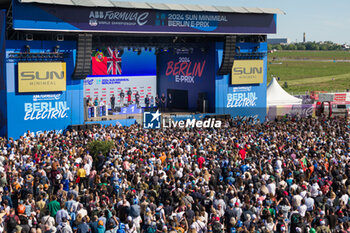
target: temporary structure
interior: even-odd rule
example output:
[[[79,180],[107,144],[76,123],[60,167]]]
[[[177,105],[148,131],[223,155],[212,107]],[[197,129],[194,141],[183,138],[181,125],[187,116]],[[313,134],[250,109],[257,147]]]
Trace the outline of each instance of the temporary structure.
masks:
[[[302,99],[297,98],[291,95],[284,90],[279,84],[276,80],[277,79],[273,78],[267,88],[267,106],[272,106],[289,105],[293,105],[302,104]]]

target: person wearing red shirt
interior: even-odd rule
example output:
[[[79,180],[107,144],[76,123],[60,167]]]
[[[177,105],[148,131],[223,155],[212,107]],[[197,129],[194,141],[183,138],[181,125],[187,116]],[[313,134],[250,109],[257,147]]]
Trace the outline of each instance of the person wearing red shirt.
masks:
[[[246,154],[246,152],[243,148],[239,150],[239,153],[242,160],[245,160]]]
[[[200,169],[201,169],[205,161],[205,158],[203,156],[199,156],[201,157],[198,157],[197,161]]]

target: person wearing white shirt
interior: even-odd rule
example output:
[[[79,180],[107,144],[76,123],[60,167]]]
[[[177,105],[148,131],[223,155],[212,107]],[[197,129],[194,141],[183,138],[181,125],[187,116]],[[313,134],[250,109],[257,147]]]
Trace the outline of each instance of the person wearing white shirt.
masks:
[[[307,205],[306,207],[305,202],[306,201],[302,200],[302,205],[299,206],[298,209],[299,214],[303,217],[304,217],[307,210]]]
[[[296,207],[300,206],[301,204],[302,197],[298,194],[296,194],[295,196],[294,194],[292,201],[293,199],[293,206]]]
[[[85,163],[84,168],[86,172],[86,177],[89,177],[91,168],[89,164],[86,162]]]
[[[348,194],[344,193],[341,197],[340,200],[343,201],[344,205],[347,205],[349,198]]]
[[[314,182],[311,187],[311,196],[313,197],[317,197],[319,193],[320,188],[316,181],[312,181]]]
[[[101,99],[99,105],[100,106],[104,106],[105,104],[102,98]]]
[[[311,193],[307,193],[305,200],[305,203],[307,207],[307,211],[312,211],[314,208],[314,200],[311,196]]]
[[[282,161],[278,158],[276,161],[275,166],[276,166],[276,170],[279,174],[280,173],[283,171],[282,166]]]
[[[267,181],[268,180],[270,176],[266,173],[262,175],[263,180]]]
[[[275,196],[276,188],[276,184],[274,182],[270,181],[270,182],[267,186],[268,192],[274,196]]]

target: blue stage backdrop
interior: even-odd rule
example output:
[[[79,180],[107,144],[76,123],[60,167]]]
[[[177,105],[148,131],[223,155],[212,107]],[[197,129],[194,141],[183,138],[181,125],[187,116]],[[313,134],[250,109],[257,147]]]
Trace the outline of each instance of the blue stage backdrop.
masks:
[[[4,10],[0,11],[0,25],[1,23],[0,30],[0,136],[6,134],[7,128],[7,103],[6,88],[5,75],[6,77],[5,64],[5,57],[6,39],[5,41],[6,35],[6,12],[7,11]]]
[[[215,65],[214,61],[215,55],[215,44],[204,44],[202,48],[194,48],[193,52],[189,51],[181,52],[173,52],[172,50],[167,52],[161,52],[158,56],[157,62],[158,64],[158,70],[157,74],[158,80],[158,92],[160,96],[163,92],[167,96],[167,89],[173,89],[177,90],[188,91],[188,108],[191,110],[197,110],[198,93],[203,93],[207,94],[210,111],[214,111],[215,101]]]
[[[7,85],[7,98],[8,104],[7,108],[8,128],[8,136],[16,138],[22,135],[28,130],[35,133],[47,130],[55,130],[60,131],[71,125],[80,124],[84,121],[83,108],[83,80],[72,80],[72,74],[74,70],[75,63],[76,43],[71,41],[55,42],[57,41],[7,41],[6,48],[6,57],[8,58],[10,53],[15,52],[23,52],[26,45],[29,45],[32,53],[47,52],[51,52],[56,45],[60,45],[60,52],[68,53],[64,61],[66,62],[66,91],[52,92],[18,93],[18,83],[17,79],[18,75],[18,61],[7,59],[6,69]]]
[[[239,84],[231,85],[231,75],[216,76],[215,86],[216,94],[216,114],[230,114],[233,116],[250,116],[260,120],[262,123],[265,119],[266,113],[266,100],[267,56],[262,57],[264,58],[258,58],[263,60],[263,82],[258,84]],[[237,43],[236,46],[240,46],[240,53],[250,53],[254,52],[263,53],[267,53],[267,43]],[[219,68],[222,61],[223,49],[223,43],[216,43],[216,69]],[[257,58],[250,57],[250,59],[256,60]],[[259,46],[257,50],[255,49]]]
[[[97,66],[94,66],[94,62],[92,62],[92,76],[107,76],[111,75],[136,76],[141,76],[156,75],[156,57],[154,48],[147,48],[147,50],[140,48],[140,53],[133,51],[133,48],[123,47],[124,52],[121,57],[118,52],[118,55],[113,59],[110,51],[117,51],[119,48],[109,47],[97,49],[103,56],[107,57],[107,66],[102,68],[102,69],[98,66],[100,62],[96,62]],[[109,65],[120,67],[122,73],[115,72],[119,69],[107,69],[112,67]],[[92,59],[95,59],[96,54],[92,54]],[[107,49],[110,48],[110,50]]]
[[[134,76],[145,75],[156,75],[156,56],[154,53],[154,49],[151,49],[151,51],[142,49],[142,51],[140,55],[137,54],[137,52],[129,51],[128,48],[124,48],[124,53],[121,58],[122,58],[122,75]]]
[[[0,66],[0,136],[6,134],[7,130],[7,103],[6,84],[5,79],[6,75],[5,64],[5,50],[6,42],[5,38],[6,28],[6,14],[5,10],[1,10],[0,13]]]

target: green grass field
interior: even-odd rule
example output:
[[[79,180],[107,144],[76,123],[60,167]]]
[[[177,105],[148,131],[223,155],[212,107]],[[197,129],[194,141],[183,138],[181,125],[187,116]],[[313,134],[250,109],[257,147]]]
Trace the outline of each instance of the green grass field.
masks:
[[[350,62],[319,61],[322,60],[350,60],[350,52],[340,51],[282,51],[269,54],[268,66],[268,84],[273,76],[280,77],[279,84],[283,87],[284,82],[288,82],[288,88],[284,89],[290,93],[297,94],[305,93],[305,91],[345,91],[346,89],[350,89]],[[278,59],[272,60],[271,57],[278,57]],[[348,57],[344,56],[348,53]]]

